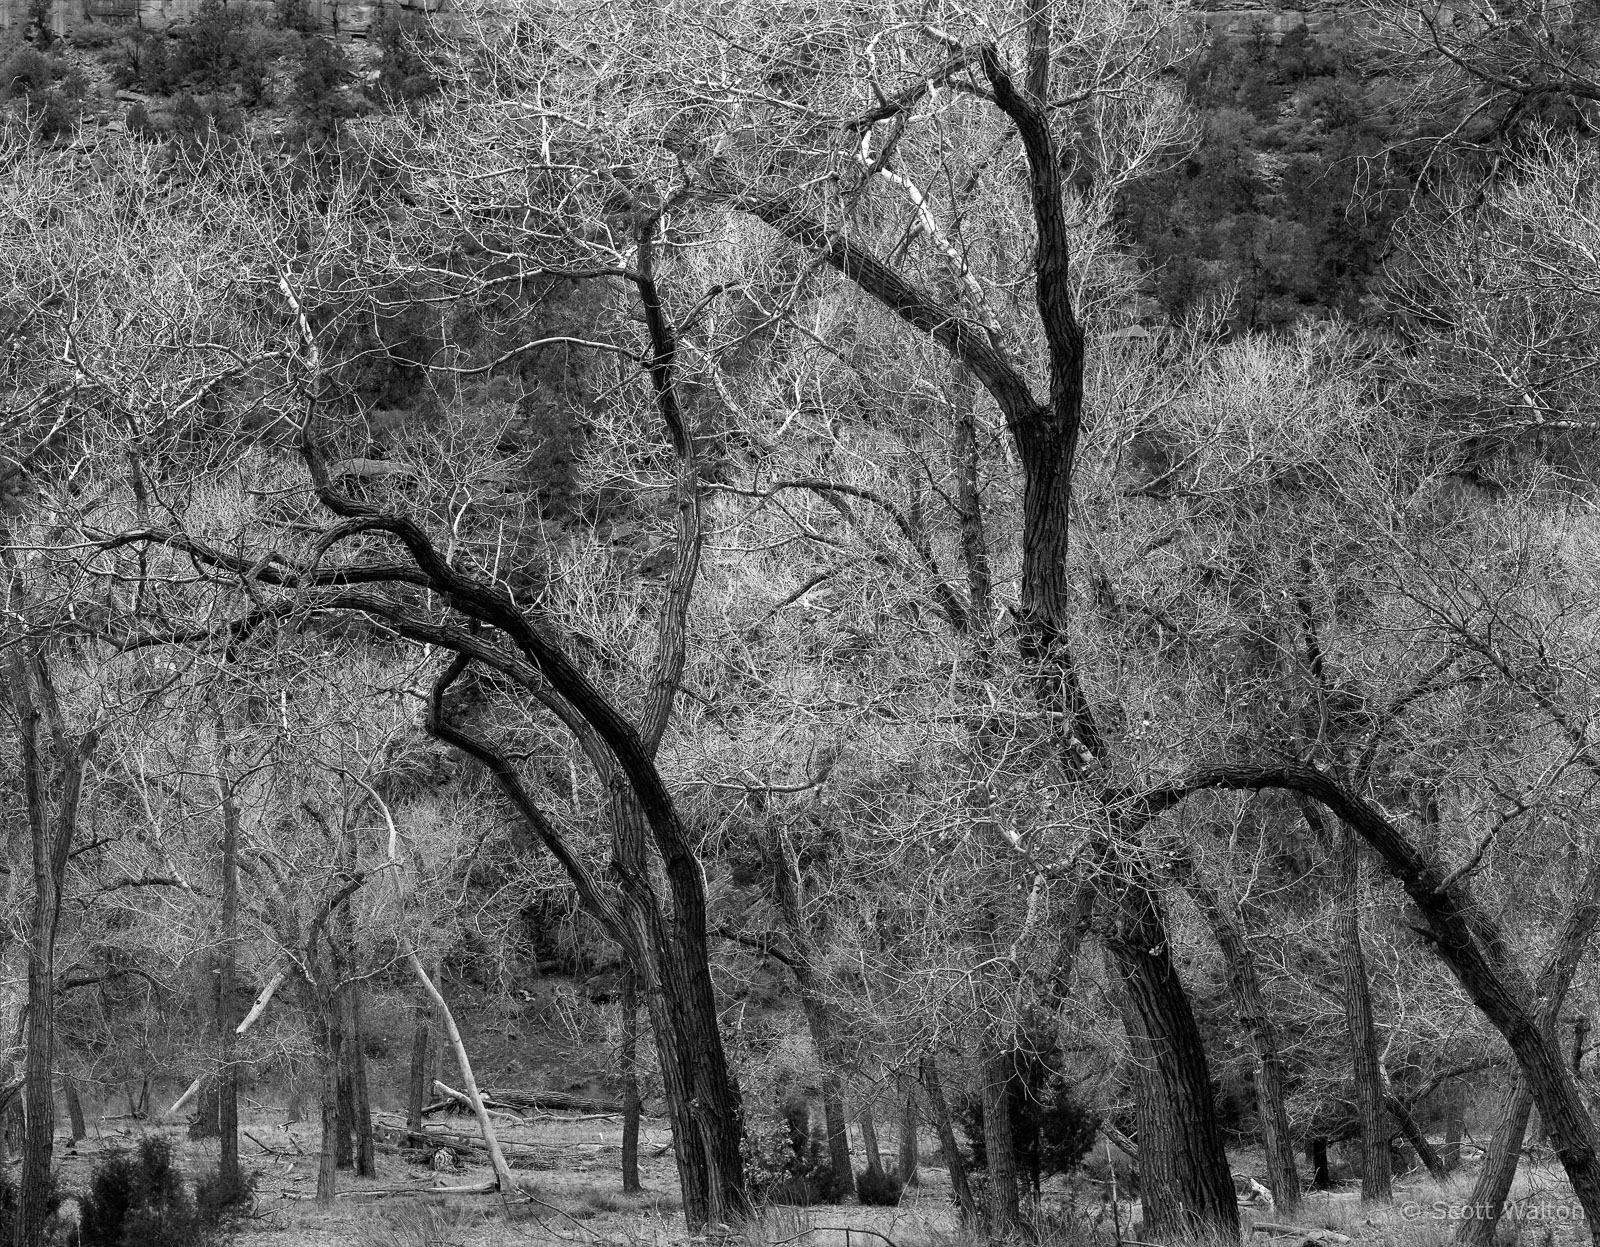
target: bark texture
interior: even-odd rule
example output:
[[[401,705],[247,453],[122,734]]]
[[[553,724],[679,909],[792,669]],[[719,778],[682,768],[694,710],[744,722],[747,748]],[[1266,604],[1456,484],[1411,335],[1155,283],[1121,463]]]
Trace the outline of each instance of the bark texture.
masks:
[[[1353,829],[1341,824],[1336,835],[1339,884],[1337,926],[1347,1034],[1362,1152],[1362,1196],[1363,1202],[1388,1201],[1392,1196],[1391,1130],[1384,1101],[1384,1083],[1361,936],[1360,903],[1361,897],[1359,839]]]

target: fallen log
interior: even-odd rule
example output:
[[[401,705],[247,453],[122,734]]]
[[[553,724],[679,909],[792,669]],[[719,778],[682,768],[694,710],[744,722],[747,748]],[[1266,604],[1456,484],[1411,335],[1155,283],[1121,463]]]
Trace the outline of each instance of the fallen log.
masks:
[[[465,1111],[477,1112],[469,1096],[435,1079],[433,1085],[436,1090],[446,1097],[445,1103],[453,1101],[455,1105]],[[520,1113],[496,1103],[491,1096],[480,1094],[480,1098],[486,1113],[491,1113],[515,1121],[521,1121]]]
[[[482,1090],[485,1102],[510,1111],[531,1111],[589,1113],[611,1116],[621,1114],[624,1110],[619,1102],[605,1101],[558,1091],[533,1091],[520,1089],[488,1088]],[[451,1107],[449,1100],[435,1102],[425,1108],[425,1112]]]
[[[458,1155],[487,1154],[488,1150],[480,1138],[437,1128],[418,1131],[383,1124],[375,1126],[375,1133],[386,1142],[411,1143],[435,1149],[444,1148]],[[571,1149],[501,1140],[500,1147],[509,1157],[513,1156],[530,1168],[556,1168]]]
[[[1353,1241],[1351,1237],[1332,1230],[1312,1227],[1301,1227],[1279,1223],[1257,1221],[1252,1225],[1252,1232],[1273,1235],[1297,1236],[1301,1244],[1347,1244]]]

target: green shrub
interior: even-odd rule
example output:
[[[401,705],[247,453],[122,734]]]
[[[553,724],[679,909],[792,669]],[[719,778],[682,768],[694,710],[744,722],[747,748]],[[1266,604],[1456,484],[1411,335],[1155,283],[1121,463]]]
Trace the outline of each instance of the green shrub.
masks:
[[[857,1194],[861,1205],[878,1206],[895,1206],[899,1204],[903,1191],[903,1182],[896,1176],[885,1171],[868,1169],[856,1173]]]
[[[154,1135],[143,1137],[136,1152],[113,1151],[100,1163],[81,1202],[80,1239],[82,1247],[201,1247],[210,1239],[209,1228],[184,1187],[182,1175],[174,1163],[170,1143]]]
[[[0,101],[25,98],[49,89],[55,81],[58,63],[34,48],[24,47],[15,51],[0,67]]]
[[[226,1183],[219,1168],[205,1171],[195,1182],[195,1201],[198,1214],[203,1222],[214,1224],[231,1217],[246,1213],[254,1203],[256,1193],[254,1180],[249,1174],[241,1174],[235,1183]]]
[[[806,1206],[839,1201],[845,1186],[831,1165],[822,1128],[811,1122],[809,1107],[801,1098],[784,1103],[781,1118],[748,1123],[746,1133],[746,1174],[753,1195],[765,1203]]]

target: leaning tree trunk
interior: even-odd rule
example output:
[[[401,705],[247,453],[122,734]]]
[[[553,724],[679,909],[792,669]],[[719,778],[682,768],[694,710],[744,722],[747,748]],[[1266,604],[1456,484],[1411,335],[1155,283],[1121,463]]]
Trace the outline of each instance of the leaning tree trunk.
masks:
[[[1106,948],[1125,992],[1123,1015],[1135,1068],[1140,1178],[1146,1225],[1151,1235],[1215,1235],[1232,1242],[1239,1234],[1237,1199],[1217,1119],[1204,1048],[1188,998],[1179,980],[1153,894],[1145,886],[1129,886],[1115,894],[1116,922]]]
[[[1187,887],[1211,929],[1227,970],[1231,993],[1243,1027],[1249,1035],[1257,1062],[1254,1081],[1269,1186],[1279,1213],[1290,1214],[1301,1202],[1301,1187],[1287,1115],[1285,1086],[1286,1073],[1276,1029],[1267,1008],[1255,959],[1233,905],[1205,880],[1198,863],[1192,863],[1184,875]]]
[[[928,1098],[929,1107],[940,1142],[940,1147],[962,1223],[974,1227],[981,1225],[982,1218],[972,1195],[964,1161],[956,1141],[951,1114],[943,1091],[936,1058],[929,1055],[922,1058],[919,1065],[920,1079]]]
[[[621,1148],[621,1173],[624,1194],[635,1194],[641,1191],[638,1155],[640,1123],[642,1109],[638,1075],[638,1032],[639,1010],[637,973],[629,968],[624,979],[622,1007],[622,1039],[620,1056],[622,1077],[623,1121]]]
[[[1408,1107],[1392,1095],[1385,1095],[1385,1106],[1408,1142],[1416,1152],[1419,1160],[1435,1180],[1443,1181],[1448,1174],[1438,1153],[1433,1147]]]
[[[1383,1079],[1361,937],[1359,840],[1353,828],[1341,823],[1336,834],[1339,876],[1337,926],[1348,1041],[1350,1049],[1363,1161],[1362,1196],[1363,1202],[1387,1201],[1392,1198],[1391,1134],[1384,1102]]]
[[[1526,1078],[1518,1073],[1503,1102],[1496,1126],[1484,1155],[1483,1163],[1468,1202],[1475,1212],[1474,1217],[1459,1222],[1454,1241],[1464,1247],[1492,1247],[1498,1240],[1498,1225],[1520,1161],[1522,1148],[1533,1104],[1533,1096]]]

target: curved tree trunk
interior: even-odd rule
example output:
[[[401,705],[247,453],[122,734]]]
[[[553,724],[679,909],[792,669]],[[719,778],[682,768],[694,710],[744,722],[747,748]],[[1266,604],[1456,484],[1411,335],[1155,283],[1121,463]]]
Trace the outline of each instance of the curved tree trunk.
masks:
[[[1481,1169],[1467,1203],[1485,1215],[1461,1220],[1454,1241],[1464,1247],[1492,1247],[1498,1240],[1498,1224],[1515,1177],[1533,1104],[1533,1097],[1527,1079],[1519,1074],[1503,1101],[1497,1124],[1485,1153]]]
[[[1285,1095],[1285,1069],[1275,1025],[1266,1006],[1256,962],[1233,902],[1225,897],[1205,878],[1199,862],[1191,862],[1185,874],[1185,884],[1211,929],[1227,969],[1231,994],[1243,1028],[1249,1034],[1257,1061],[1254,1080],[1268,1182],[1279,1214],[1290,1214],[1301,1202],[1301,1187],[1288,1120]]]
[[[1146,1225],[1151,1236],[1216,1234],[1231,1242],[1239,1233],[1237,1199],[1216,1115],[1205,1051],[1191,1007],[1179,980],[1153,895],[1143,886],[1125,888],[1117,897],[1117,920],[1106,948],[1125,993],[1123,1014],[1135,1066],[1139,1159]]]

